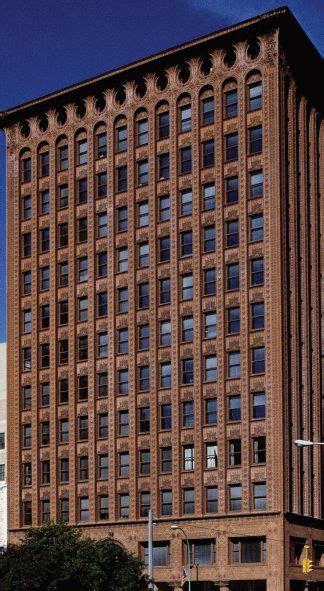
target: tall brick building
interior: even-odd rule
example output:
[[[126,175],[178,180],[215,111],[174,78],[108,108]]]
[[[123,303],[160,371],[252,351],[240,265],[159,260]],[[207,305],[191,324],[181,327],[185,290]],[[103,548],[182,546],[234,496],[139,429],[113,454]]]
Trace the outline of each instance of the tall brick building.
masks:
[[[288,9],[282,8],[1,113],[1,126],[7,135],[8,297],[8,379],[9,537],[16,541],[27,527],[61,517],[94,537],[112,536],[147,559],[147,513],[150,506],[154,515],[154,578],[161,591],[177,590],[186,556],[182,531],[169,529],[175,522],[185,530],[190,541],[192,591],[298,591],[306,586],[301,564],[307,542],[314,560],[313,589],[323,589],[324,567],[320,446],[300,450],[293,445],[294,438],[321,440],[319,160],[322,99],[320,94],[321,58]]]

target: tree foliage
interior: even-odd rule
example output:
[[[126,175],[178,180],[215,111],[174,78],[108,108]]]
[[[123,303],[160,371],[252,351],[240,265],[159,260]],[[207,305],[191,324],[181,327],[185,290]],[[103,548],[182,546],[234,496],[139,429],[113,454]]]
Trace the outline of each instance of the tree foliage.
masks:
[[[128,552],[119,544],[111,538],[95,541],[87,537],[83,537],[79,530],[63,523],[57,524],[49,523],[39,528],[31,528],[26,532],[26,536],[20,545],[9,545],[2,553],[0,557],[0,590],[5,591],[139,591],[147,589],[147,581],[143,573],[143,565],[139,559]]]

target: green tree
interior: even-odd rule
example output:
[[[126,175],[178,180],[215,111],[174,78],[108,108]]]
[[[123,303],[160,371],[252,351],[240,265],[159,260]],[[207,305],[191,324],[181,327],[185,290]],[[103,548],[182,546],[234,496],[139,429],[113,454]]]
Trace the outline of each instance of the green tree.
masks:
[[[147,580],[143,573],[143,564],[139,559],[128,552],[119,544],[110,538],[99,541],[95,541],[87,537],[83,537],[79,530],[63,523],[57,524],[51,522],[39,528],[31,528],[27,530],[25,539],[18,545],[9,545],[0,556],[0,590],[5,591],[139,591],[147,589]]]

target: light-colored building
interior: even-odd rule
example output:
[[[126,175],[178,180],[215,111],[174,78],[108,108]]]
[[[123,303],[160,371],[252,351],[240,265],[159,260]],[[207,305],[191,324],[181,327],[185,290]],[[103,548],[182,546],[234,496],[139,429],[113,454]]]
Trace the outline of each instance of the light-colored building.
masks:
[[[6,384],[6,343],[1,343],[0,346],[0,546],[6,545],[7,541],[7,492],[6,473],[7,469],[6,462],[6,397],[7,399],[6,392],[7,391]]]

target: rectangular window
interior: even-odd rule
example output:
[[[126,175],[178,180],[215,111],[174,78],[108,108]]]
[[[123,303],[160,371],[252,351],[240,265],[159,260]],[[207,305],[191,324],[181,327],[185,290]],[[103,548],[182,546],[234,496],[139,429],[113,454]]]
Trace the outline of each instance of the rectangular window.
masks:
[[[97,190],[96,194],[97,198],[107,197],[107,173],[99,173],[96,178],[96,186]]]
[[[50,501],[48,500],[42,500],[41,503],[41,520],[42,524],[48,523],[50,520]]]
[[[65,498],[61,498],[63,499],[60,499],[60,519],[64,522],[68,522],[69,520],[69,499]]]
[[[218,511],[218,488],[214,486],[210,486],[206,487],[206,512],[209,513],[217,513]]]
[[[144,450],[140,450],[139,454],[139,458],[140,474],[142,475],[146,475],[150,474],[150,452],[149,448]]]
[[[145,282],[147,283],[142,283],[138,285],[138,308],[141,309],[145,309],[149,307],[149,283]]]
[[[160,330],[159,331],[160,339],[159,337],[159,342],[160,346],[167,346],[171,345],[171,321],[169,320],[164,320],[159,323]]]
[[[265,399],[265,392],[263,391],[259,391],[257,392],[253,392],[252,395],[253,417],[255,419],[261,419],[265,418],[266,414]]]
[[[129,328],[125,327],[117,330],[117,339],[118,353],[124,354],[128,353],[128,329]]]
[[[193,316],[188,316],[186,317],[182,317],[181,320],[181,338],[182,342],[192,342],[193,340],[194,321]]]
[[[187,401],[182,403],[182,426],[185,428],[190,428],[194,427],[194,402],[192,401]]]
[[[203,210],[207,211],[208,210],[214,209],[216,204],[216,195],[215,184],[213,183],[210,183],[203,185],[202,189],[203,197]]]
[[[226,222],[226,245],[227,247],[231,247],[238,246],[239,242],[239,221],[240,220],[236,219],[235,220],[231,220]]]
[[[120,513],[119,513],[121,518],[127,518],[129,517],[130,507],[130,501],[129,494],[124,494],[124,493],[119,495],[119,509]]]
[[[67,458],[65,458],[60,460],[60,465],[59,463],[60,469],[60,482],[63,483],[68,482],[69,480],[69,459]]]
[[[100,520],[108,520],[109,518],[109,499],[108,495],[100,495],[98,498],[98,506],[99,514],[98,516]]]
[[[83,242],[87,241],[88,235],[88,228],[87,217],[82,217],[77,220],[78,226],[78,240],[79,242]]]
[[[122,452],[118,454],[119,463],[118,461],[119,468],[119,472],[118,473],[120,477],[128,477],[129,475],[129,453],[127,452]]]
[[[45,382],[40,384],[41,400],[41,405],[44,406],[49,406],[50,400],[50,384],[49,382]]]
[[[232,553],[232,562],[235,563],[251,564],[256,563],[266,563],[266,538],[237,538],[231,539]]]
[[[101,438],[107,438],[108,436],[108,413],[100,413],[98,416],[98,437]]]
[[[45,190],[40,192],[40,205],[41,213],[44,214],[49,213],[50,209],[50,195],[49,190]]]
[[[229,421],[240,421],[241,419],[241,397],[238,393],[237,395],[232,395],[228,397],[228,415]]]
[[[32,278],[31,271],[26,271],[22,273],[23,285],[23,295],[29,295],[31,294],[32,282]]]
[[[241,511],[242,509],[242,486],[240,485],[230,485],[229,488],[229,507],[230,511]]]
[[[266,463],[266,438],[265,436],[261,436],[259,437],[255,437],[252,439],[253,453],[253,463],[255,464]]]
[[[140,268],[144,268],[149,266],[149,243],[147,242],[143,242],[138,245],[138,265]]]
[[[187,358],[182,360],[182,384],[192,384],[194,380],[194,363],[193,358]]]
[[[240,466],[241,464],[242,457],[241,448],[241,439],[234,439],[229,441],[229,464],[231,467],[236,466]]]
[[[32,323],[32,314],[30,309],[26,309],[28,310],[23,310],[22,317],[23,315],[23,333],[31,333]]]
[[[107,479],[108,477],[109,470],[108,463],[108,455],[106,454],[102,454],[98,455],[98,477],[102,479]]]
[[[46,344],[42,344],[41,347],[40,351],[41,357],[40,362],[41,360],[41,367],[44,368],[49,367],[50,363],[50,347],[49,343],[44,343]]]
[[[118,298],[118,312],[120,313],[124,313],[128,311],[128,288],[126,287],[122,287],[124,288],[120,288],[117,290]]]
[[[79,440],[86,441],[84,440],[88,440],[88,416],[80,416],[79,419],[78,424],[79,422]]]
[[[214,159],[215,161],[214,152],[214,140],[208,140],[202,143],[202,165],[204,168],[214,166]]]
[[[117,230],[118,232],[122,232],[127,231],[128,227],[128,210],[127,206],[123,206],[117,209]]]
[[[228,353],[228,378],[239,378],[241,375],[241,358],[240,351],[231,351],[229,352]]]
[[[217,337],[217,319],[216,312],[208,312],[204,314],[204,338],[208,339]]]
[[[250,239],[252,242],[259,241],[263,240],[263,233],[264,229],[263,224],[263,213],[259,213],[250,216]]]
[[[59,287],[68,285],[68,263],[67,261],[65,262],[59,263]],[[43,268],[45,269],[43,270],[48,269],[48,280],[46,279],[47,284],[48,282],[48,287],[45,288],[48,289],[49,287],[49,268]]]
[[[129,433],[129,414],[128,410],[121,410],[123,411],[118,411],[118,434],[121,436],[127,436]]]
[[[22,397],[23,409],[26,410],[30,410],[31,408],[31,386],[29,385],[25,386],[24,386],[22,390]],[[1,446],[0,449],[2,449]]]
[[[68,443],[69,439],[69,420],[67,419],[61,419],[59,422],[59,439],[60,443]]]
[[[170,278],[159,279],[159,303],[162,304],[166,304],[170,303],[171,298],[170,285]]]
[[[98,278],[107,276],[107,252],[101,252],[97,254],[97,274]]]
[[[150,374],[149,365],[144,365],[139,367],[139,390],[142,391],[149,391],[150,387]]]
[[[261,170],[255,170],[257,171],[252,171],[249,175],[249,195],[251,198],[255,198],[259,197],[263,195],[263,171]]]
[[[171,404],[162,404],[160,407],[160,412],[161,430],[168,430],[172,428],[172,411]]]
[[[58,191],[59,205],[59,209],[62,209],[68,207],[68,184],[59,186]]]
[[[68,301],[66,300],[62,301],[61,300],[58,304],[59,308],[58,313],[58,318],[59,324],[60,326],[68,324]]]
[[[32,435],[30,434],[32,433],[30,424],[25,424],[22,429],[23,431],[23,447],[28,448],[32,447],[31,446]]]
[[[190,471],[194,470],[195,466],[194,457],[194,446],[188,446],[188,445],[183,447],[183,469],[186,471]]]
[[[23,525],[27,526],[32,525],[32,505],[31,501],[23,501],[22,505],[23,521]]]
[[[25,462],[22,464],[23,480],[23,486],[31,486],[32,484],[32,466],[31,462]]]
[[[150,432],[150,408],[148,407],[141,407],[143,408],[139,408],[138,412],[139,422],[139,432],[142,433],[146,433]]]
[[[261,482],[259,483],[253,483],[253,503],[254,509],[259,510],[265,510],[266,508],[266,484],[265,482]]]
[[[161,473],[171,473],[172,471],[172,448],[170,447],[162,447],[161,450]]]
[[[240,308],[238,307],[234,307],[232,308],[228,308],[227,311],[227,333],[230,334],[236,334],[240,332]]]
[[[213,382],[217,381],[218,368],[217,361],[217,357],[213,355],[207,355],[209,356],[205,356],[205,374],[204,376],[205,382]]]
[[[160,387],[163,388],[171,388],[171,363],[169,362],[162,362],[164,363],[160,363]]]
[[[181,148],[180,151],[180,172],[181,174],[190,173],[192,169],[192,153],[191,146],[186,146],[188,147]]]
[[[50,233],[49,228],[44,228],[40,230],[40,252],[45,253],[43,252],[48,252],[50,247]]]
[[[193,249],[192,231],[190,229],[189,231],[185,231],[180,233],[180,246],[181,256],[188,256],[192,255]]]
[[[78,259],[78,280],[79,282],[83,282],[88,280],[88,258],[86,257],[82,257]]]
[[[203,274],[203,295],[215,295],[216,293],[216,272],[215,267],[213,267],[208,269],[204,269]]]
[[[231,263],[227,265],[226,264],[227,278],[227,289],[230,290],[234,290],[239,289],[239,263]]]
[[[183,513],[186,514],[193,514],[195,510],[195,493],[194,489],[184,489],[183,492]]]
[[[264,302],[255,302],[250,305],[251,315],[251,328],[254,330],[259,330],[264,328]]]
[[[108,353],[108,336],[107,332],[103,332],[98,334],[97,339],[97,354],[99,358],[102,358],[107,357]]]
[[[205,226],[203,229],[203,252],[206,253],[210,252],[214,252],[216,248],[216,236],[215,225],[208,225],[210,226]]]
[[[138,346],[139,350],[145,350],[149,349],[149,324],[143,324],[138,326]]]
[[[117,168],[117,188],[118,192],[122,192],[127,191],[127,166],[125,165]]]
[[[205,400],[205,423],[206,425],[217,424],[217,399],[215,398],[210,398]]]
[[[192,189],[188,189],[180,191],[181,205],[180,211],[182,216],[191,215],[192,213],[192,197],[193,197],[192,193]]]
[[[251,155],[262,152],[262,126],[258,126],[251,128],[248,130],[249,138],[249,154]]]
[[[128,394],[129,384],[129,378],[128,369],[122,369],[118,371],[118,393],[121,395],[126,395]]]
[[[77,184],[78,196],[78,204],[82,204],[87,202],[88,196],[88,185],[87,178],[83,178],[83,179],[78,180]]]
[[[79,401],[83,401],[88,399],[88,377],[87,375],[83,375],[78,377],[78,399]]]
[[[169,137],[169,113],[170,112],[166,111],[164,112],[159,114],[158,117],[158,137],[159,139],[163,139]]]
[[[265,372],[265,348],[263,347],[256,347],[251,349],[252,365],[252,375],[261,374]]]
[[[69,223],[65,222],[58,225],[58,244],[59,248],[68,246],[68,237],[69,235],[68,224]]]
[[[97,294],[97,316],[99,317],[103,317],[107,316],[108,312],[107,292],[102,292]]]
[[[98,396],[100,397],[104,397],[108,395],[108,376],[107,372],[101,372],[97,374],[98,388]]]
[[[169,153],[165,153],[158,156],[158,168],[159,180],[163,180],[171,178],[170,177],[170,162]]]
[[[60,364],[64,364],[68,363],[68,340],[66,339],[59,341],[59,362]]]
[[[22,349],[22,367],[23,371],[27,371],[31,370],[31,347],[26,347]]]
[[[170,196],[168,195],[163,195],[158,198],[159,208],[159,221],[166,221],[170,219]]]
[[[126,247],[122,247],[117,249],[117,271],[120,272],[126,272],[128,269],[128,248]]]
[[[68,401],[68,379],[62,379],[60,380],[59,381],[59,399],[60,403],[67,403]]]
[[[238,134],[237,132],[225,135],[225,161],[228,161],[237,160],[238,156]]]
[[[49,484],[50,482],[50,461],[48,460],[44,460],[46,461],[41,461],[41,483],[44,484]]]
[[[209,469],[216,469],[218,464],[218,448],[216,443],[210,443],[206,444],[206,468]]]
[[[162,491],[161,492],[161,514],[164,515],[172,515],[172,491],[170,490],[164,490]]]
[[[138,204],[138,226],[141,227],[145,227],[149,225],[149,206],[147,201],[143,201]]]
[[[166,262],[170,260],[170,236],[164,236],[158,239],[159,251],[159,262]]]
[[[49,445],[50,441],[50,425],[49,421],[45,421],[40,424],[41,430],[40,428],[41,434],[41,445]]]
[[[184,300],[188,300],[193,298],[193,276],[190,272],[186,274],[182,275],[182,299]]]
[[[227,204],[237,203],[238,201],[238,176],[232,176],[234,177],[229,177],[225,179],[226,203]]]
[[[88,497],[80,497],[79,500],[79,518],[81,522],[85,522],[89,520],[89,501]]]
[[[148,167],[148,160],[145,160],[137,162],[137,185],[140,186],[144,186],[148,185],[148,176],[149,172]]]

